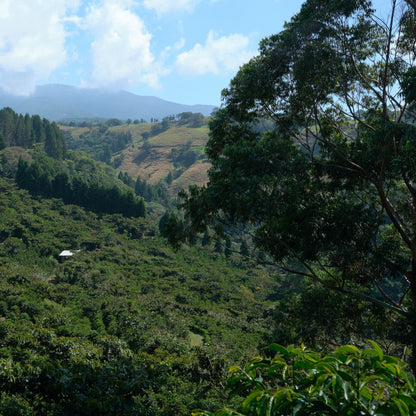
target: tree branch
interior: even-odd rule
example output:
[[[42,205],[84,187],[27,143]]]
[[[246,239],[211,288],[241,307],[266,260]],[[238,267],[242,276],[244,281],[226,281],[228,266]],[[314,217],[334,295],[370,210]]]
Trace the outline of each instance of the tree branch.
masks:
[[[380,293],[386,300],[387,302],[392,304],[393,305],[398,308],[402,308],[400,304],[396,302],[387,295],[383,289],[382,289],[377,281],[374,281],[374,283],[377,289]]]
[[[415,248],[410,238],[411,233],[410,231],[404,222],[396,212],[393,206],[387,197],[382,188],[382,184],[378,183],[375,183],[376,188],[380,198],[380,201],[390,219],[402,238],[404,242],[413,253]]]

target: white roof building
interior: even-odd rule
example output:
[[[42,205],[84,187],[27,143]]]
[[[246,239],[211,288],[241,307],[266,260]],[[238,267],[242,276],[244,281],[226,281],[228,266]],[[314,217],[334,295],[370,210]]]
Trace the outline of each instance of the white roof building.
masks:
[[[73,256],[73,253],[69,250],[63,250],[59,255],[59,257],[66,257]]]

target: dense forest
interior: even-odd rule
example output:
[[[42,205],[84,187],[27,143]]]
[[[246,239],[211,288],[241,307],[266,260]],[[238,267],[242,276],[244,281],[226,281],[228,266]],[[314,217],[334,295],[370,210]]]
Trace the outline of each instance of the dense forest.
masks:
[[[313,284],[307,284],[295,276],[277,273],[275,268],[258,262],[265,255],[254,249],[249,235],[241,230],[219,240],[212,232],[194,236],[193,240],[176,251],[163,238],[169,218],[175,218],[172,201],[156,187],[139,178],[135,181],[127,175],[78,151],[68,150],[61,159],[50,158],[39,141],[30,146],[7,146],[1,151],[0,208],[0,261],[1,287],[0,318],[1,344],[0,350],[1,384],[0,413],[7,415],[124,415],[189,415],[193,408],[213,409],[224,406],[228,396],[223,391],[229,367],[246,362],[253,355],[267,352],[267,344],[277,340],[284,344],[297,343],[301,340],[325,350],[353,339],[363,346],[365,337],[377,340],[390,353],[403,353],[405,346],[395,335],[399,332],[406,337],[406,328],[379,308],[368,309],[364,302],[350,306],[348,299],[329,294]],[[165,203],[166,215],[155,217],[105,209],[106,196],[97,196],[98,206],[89,206],[87,201],[94,200],[92,189],[112,190],[115,186],[119,195],[134,192],[147,200]],[[70,190],[82,182],[86,188],[75,200]],[[71,250],[73,257],[61,263],[58,256],[62,250]],[[232,402],[238,407],[243,398],[235,397]],[[20,117],[8,109],[15,120]]]
[[[133,190],[116,183],[113,179],[106,180],[101,168],[91,160],[79,153],[67,151],[67,147],[65,137],[56,123],[51,123],[47,120],[41,120],[39,116],[19,115],[9,108],[0,110],[0,138],[1,148],[13,148],[30,149],[30,153],[22,153],[10,151],[3,155],[3,165],[2,169],[6,176],[13,177],[20,188],[29,190],[31,194],[46,197],[62,198],[64,202],[77,204],[95,212],[112,213],[119,213],[132,217],[142,217],[146,215],[145,205],[143,199],[136,197]],[[21,154],[16,165],[16,154]]]
[[[156,216],[172,205],[180,188],[186,188],[191,184],[204,184],[207,179],[207,170],[209,166],[204,150],[205,145],[208,140],[208,118],[199,113],[181,113],[167,117],[159,121],[153,118],[149,124],[144,120],[127,120],[123,121],[116,119],[104,120],[95,120],[66,123],[61,126],[67,145],[69,154],[73,151],[78,154],[82,150],[95,160],[102,162],[116,169],[120,180],[133,189],[137,196],[142,197],[147,203],[147,213]]]
[[[0,111],[0,415],[131,415],[143,416],[412,415],[416,413],[416,186],[416,81],[415,58],[416,11],[414,1],[392,2],[389,21],[377,16],[369,1],[308,0],[282,31],[261,41],[259,55],[243,65],[222,94],[223,104],[209,120],[209,140],[204,147],[208,120],[200,114],[183,113],[163,119],[123,125],[118,119],[87,126],[61,126],[35,115],[21,115],[6,107]],[[204,179],[175,195],[171,185],[195,165],[208,171],[208,183]],[[137,167],[144,161],[149,171]]]

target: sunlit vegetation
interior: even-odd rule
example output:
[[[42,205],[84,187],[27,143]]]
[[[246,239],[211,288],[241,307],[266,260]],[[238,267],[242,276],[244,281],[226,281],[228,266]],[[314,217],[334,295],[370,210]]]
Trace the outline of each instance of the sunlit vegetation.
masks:
[[[345,2],[308,0],[281,33],[262,40],[259,55],[241,67],[223,94],[223,106],[209,119],[199,114],[184,113],[158,120],[122,121],[117,119],[63,128],[37,116],[19,115],[7,107],[0,112],[0,415],[70,416],[77,415],[201,416],[414,415],[416,411],[415,381],[416,367],[416,140],[415,4],[409,0],[391,9],[391,21],[379,20],[367,1]],[[176,189],[193,185],[176,195]]]
[[[208,139],[208,125],[209,117],[204,117],[199,113],[182,113],[166,117],[160,121],[153,119],[148,123],[144,120],[136,120],[132,123],[118,121],[118,123],[112,122],[88,123],[84,122],[78,125],[73,124],[62,126],[68,145],[69,150],[83,150],[96,160],[104,162],[120,171],[129,175],[134,181],[138,178],[152,185],[166,184],[170,196],[175,196],[180,188],[195,183],[202,184],[207,180],[206,172],[209,166],[206,162],[204,147]],[[171,180],[165,181],[170,174]]]
[[[119,214],[97,215],[78,206],[65,204],[62,200],[33,197],[28,191],[18,189],[11,179],[0,179],[0,296],[0,381],[1,387],[0,412],[4,414],[77,414],[82,415],[115,414],[186,415],[191,408],[220,406],[222,400],[217,387],[225,382],[228,367],[232,362],[250,357],[270,331],[272,319],[270,314],[264,314],[265,306],[273,304],[269,298],[279,287],[279,277],[269,275],[263,267],[246,264],[238,255],[229,260],[217,255],[209,245],[202,248],[200,244],[175,253],[160,237],[154,237],[158,230],[147,220],[126,218]],[[74,253],[73,258],[59,263],[59,254],[66,248]]]

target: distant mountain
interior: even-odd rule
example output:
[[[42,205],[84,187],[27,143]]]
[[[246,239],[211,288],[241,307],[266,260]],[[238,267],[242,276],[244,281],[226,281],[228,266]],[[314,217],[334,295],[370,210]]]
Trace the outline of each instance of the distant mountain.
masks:
[[[131,119],[144,119],[148,121],[152,118],[162,119],[167,116],[187,112],[201,113],[208,116],[215,107],[211,105],[185,105],[167,101],[151,96],[141,96],[125,91],[119,91],[115,92],[98,89],[88,89],[56,84],[37,86],[35,93],[29,96],[16,96],[4,93],[0,89],[0,108],[11,107],[15,112],[24,114],[28,113],[32,115],[37,114],[50,120],[59,121],[67,121],[76,119],[97,118],[117,118],[122,120]]]

